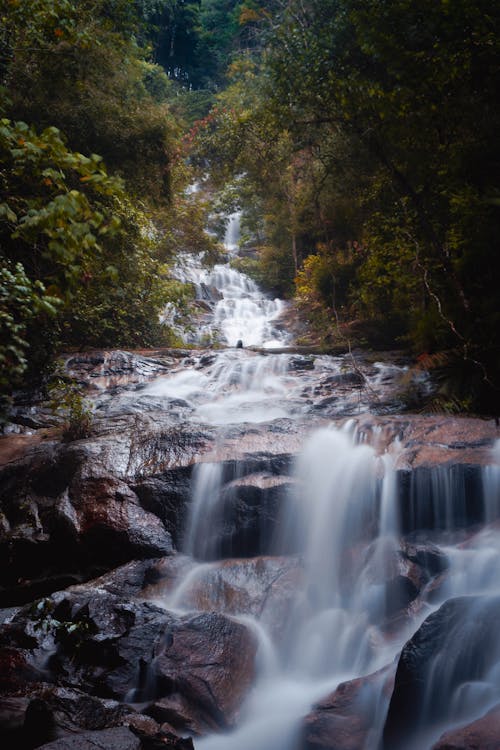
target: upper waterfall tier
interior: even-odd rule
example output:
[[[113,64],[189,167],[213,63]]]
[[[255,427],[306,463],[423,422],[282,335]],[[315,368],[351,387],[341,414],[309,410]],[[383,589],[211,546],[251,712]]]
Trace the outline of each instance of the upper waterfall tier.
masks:
[[[227,264],[218,264],[210,268],[203,264],[201,255],[185,255],[177,264],[174,270],[175,275],[180,281],[192,283],[195,289],[196,300],[203,309],[200,321],[196,323],[195,328],[187,333],[187,341],[193,343],[221,343],[231,346],[237,346],[239,341],[244,347],[253,346],[268,348],[277,348],[285,346],[290,343],[291,335],[279,328],[277,321],[285,309],[285,301],[276,298],[272,299],[262,292],[252,279]]]

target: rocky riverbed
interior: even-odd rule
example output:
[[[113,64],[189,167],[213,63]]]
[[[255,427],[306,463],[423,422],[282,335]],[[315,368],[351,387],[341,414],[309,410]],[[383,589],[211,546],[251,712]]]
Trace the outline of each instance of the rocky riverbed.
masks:
[[[428,388],[424,376],[412,381],[404,358],[384,361],[362,354],[342,357],[227,351],[96,352],[66,357],[66,368],[85,388],[95,413],[91,437],[63,443],[57,421],[43,404],[17,407],[9,433],[0,438],[0,517],[1,687],[0,736],[6,748],[187,748],[215,740],[215,746],[238,748],[266,670],[283,675],[298,655],[290,648],[279,650],[284,641],[301,639],[310,664],[319,656],[309,647],[325,635],[310,623],[329,616],[334,601],[322,602],[324,582],[339,595],[334,611],[362,615],[360,620],[327,626],[332,638],[317,673],[296,664],[283,684],[290,685],[292,672],[315,686],[301,701],[292,725],[304,748],[371,748],[383,737],[384,748],[409,747],[423,724],[432,728],[425,747],[487,747],[499,719],[491,660],[478,658],[486,643],[496,650],[496,570],[500,571],[498,472],[495,451],[498,431],[494,421],[403,413],[405,388]],[[302,537],[314,532],[305,519],[288,534],[299,495],[302,506],[327,490],[331,497],[355,490],[338,487],[361,448],[350,482],[370,468],[369,497],[357,518],[321,515],[329,547],[337,550],[314,559]],[[432,688],[438,693],[474,683],[487,685],[475,704],[464,696],[462,709],[448,705],[430,714],[420,684],[436,657],[463,637],[464,627],[471,650],[463,665]],[[465,592],[477,595],[480,627],[469,626],[469,601],[452,597]],[[308,494],[301,489],[338,460],[345,463]],[[384,498],[390,494],[395,522],[382,533]],[[366,653],[349,666],[353,639],[363,641]],[[447,729],[458,716],[472,719],[464,730]],[[257,734],[255,747],[270,748],[269,741]],[[329,567],[342,571],[340,583],[330,578]],[[337,538],[340,523],[347,538],[346,544]]]

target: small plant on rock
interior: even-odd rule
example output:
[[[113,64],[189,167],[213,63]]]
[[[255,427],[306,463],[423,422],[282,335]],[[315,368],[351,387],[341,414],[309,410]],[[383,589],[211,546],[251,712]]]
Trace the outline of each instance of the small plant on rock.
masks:
[[[90,403],[82,394],[81,386],[72,378],[64,372],[63,367],[59,364],[51,380],[48,388],[50,396],[50,408],[54,414],[61,417],[63,421],[63,439],[68,442],[85,438],[90,436],[92,429],[93,417]]]

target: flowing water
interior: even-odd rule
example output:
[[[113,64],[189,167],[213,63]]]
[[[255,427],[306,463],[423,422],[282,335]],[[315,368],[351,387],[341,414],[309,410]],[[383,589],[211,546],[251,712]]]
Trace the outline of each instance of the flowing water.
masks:
[[[473,600],[466,616],[455,624],[429,666],[426,678],[427,689],[411,739],[414,749],[428,749],[446,728],[481,714],[500,701],[500,638],[494,639],[480,658],[471,634],[476,620],[491,621],[500,589],[500,455],[500,442],[495,446],[473,492],[482,524],[469,524],[470,483],[465,472],[445,465],[411,476],[404,519],[401,514],[401,485],[398,473],[401,446],[397,438],[385,443],[360,431],[356,420],[344,419],[329,425],[328,420],[375,410],[386,415],[400,406],[394,398],[395,383],[406,373],[405,364],[357,363],[347,358],[320,356],[314,359],[270,350],[291,344],[291,336],[278,325],[285,302],[267,298],[249,278],[224,264],[207,269],[199,258],[190,257],[177,270],[178,277],[194,283],[198,300],[206,302],[205,315],[191,341],[217,336],[229,348],[194,357],[141,391],[140,398],[176,399],[186,403],[191,421],[218,427],[221,442],[235,428],[273,430],[294,420],[306,425],[308,418],[324,417],[322,425],[307,432],[293,470],[293,480],[268,552],[275,556],[295,555],[302,572],[278,638],[265,620],[243,610],[230,613],[252,628],[259,645],[259,669],[256,683],[242,710],[238,729],[230,733],[195,740],[196,750],[298,750],[302,718],[341,683],[376,673],[363,709],[371,724],[361,747],[379,749],[390,697],[387,686],[394,660],[425,618],[451,597],[481,595],[491,598]],[[195,466],[189,518],[184,537],[185,568],[175,588],[162,596],[162,606],[180,611],[203,608],[194,592],[211,585],[220,571],[221,541],[227,519],[223,488],[228,483],[227,468],[214,457]],[[428,528],[434,544],[422,554],[444,561],[445,574],[420,582],[418,591],[411,593],[407,546],[423,544],[417,531]],[[238,216],[233,216],[229,226],[228,253],[237,252]],[[235,481],[247,471],[242,462],[228,479]],[[269,349],[268,355],[245,350],[252,345]]]

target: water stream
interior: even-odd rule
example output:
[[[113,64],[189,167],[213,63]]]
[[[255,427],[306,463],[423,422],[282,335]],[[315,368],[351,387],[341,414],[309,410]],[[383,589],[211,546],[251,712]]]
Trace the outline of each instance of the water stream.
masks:
[[[192,421],[218,426],[221,441],[236,424],[248,431],[254,425],[271,426],[320,414],[326,416],[325,424],[309,432],[293,468],[294,481],[268,552],[274,556],[295,555],[302,569],[286,621],[278,637],[263,619],[243,611],[230,613],[254,630],[260,653],[257,681],[241,712],[239,727],[231,733],[195,739],[196,750],[298,750],[301,746],[301,722],[312,706],[344,682],[373,674],[363,710],[371,724],[361,747],[370,750],[379,749],[390,698],[387,687],[396,657],[423,621],[445,601],[455,596],[500,595],[500,443],[491,453],[491,463],[482,470],[476,501],[482,506],[482,525],[467,527],[467,498],[463,475],[444,465],[414,477],[409,492],[409,508],[425,505],[431,518],[433,545],[421,553],[445,561],[446,575],[418,584],[420,590],[413,594],[408,546],[422,543],[415,530],[426,526],[416,510],[401,518],[401,495],[398,473],[399,442],[380,443],[360,431],[352,419],[328,424],[328,420],[375,410],[389,414],[394,407],[394,385],[406,370],[405,366],[372,361],[357,371],[345,357],[297,357],[293,352],[273,354],[271,349],[291,344],[291,337],[278,323],[286,303],[266,297],[249,278],[226,265],[205,268],[200,258],[190,257],[177,270],[178,277],[194,283],[197,297],[208,305],[193,341],[217,335],[227,348],[180,365],[178,371],[157,380],[141,392],[141,398],[181,399],[189,406]],[[456,646],[468,639],[476,617],[491,618],[488,602],[478,601],[451,633],[429,667],[427,691],[411,738],[415,748],[429,748],[446,728],[481,714],[500,701],[500,639],[496,640],[474,672],[462,666],[477,658],[477,649]],[[152,597],[165,608],[185,611],[204,607],[193,593],[210,584],[218,573],[222,555],[220,542],[226,520],[223,487],[228,482],[224,466],[213,458],[195,466],[189,518],[184,537],[185,571],[174,589]],[[229,227],[228,253],[236,252],[239,219],[235,215]],[[269,349],[268,355],[246,350],[251,345]]]

